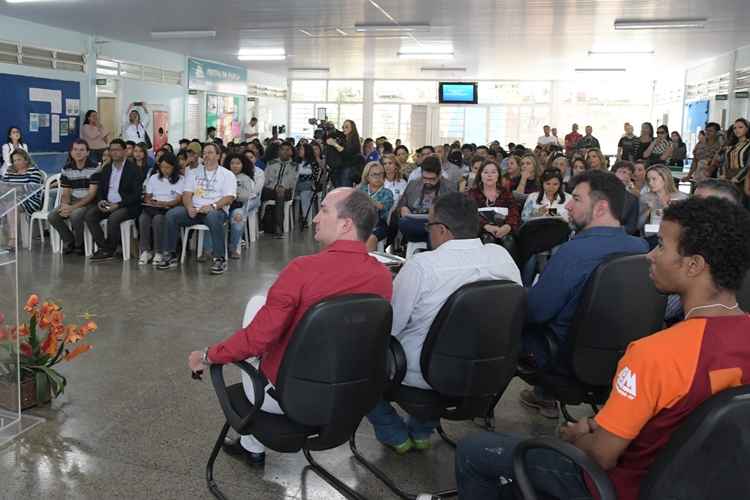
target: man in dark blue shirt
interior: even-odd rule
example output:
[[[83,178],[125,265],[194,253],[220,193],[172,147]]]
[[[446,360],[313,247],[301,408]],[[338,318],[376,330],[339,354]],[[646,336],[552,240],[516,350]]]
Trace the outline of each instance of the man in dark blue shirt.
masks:
[[[523,353],[534,368],[567,372],[569,357],[568,331],[586,282],[596,267],[612,254],[621,253],[639,254],[649,252],[646,240],[627,235],[620,222],[626,197],[625,187],[615,175],[600,171],[587,171],[574,179],[575,186],[572,196],[566,207],[577,234],[573,239],[562,245],[552,258],[534,287],[529,290],[527,323],[523,336]],[[524,405],[539,409],[543,416],[557,419],[557,409],[554,401],[547,399],[539,388],[521,392],[521,401]],[[554,356],[550,351],[550,339],[557,348]]]

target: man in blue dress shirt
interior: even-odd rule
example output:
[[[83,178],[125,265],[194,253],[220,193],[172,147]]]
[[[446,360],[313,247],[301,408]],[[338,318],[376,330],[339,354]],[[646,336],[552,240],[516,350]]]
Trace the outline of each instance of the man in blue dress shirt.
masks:
[[[561,246],[552,258],[536,284],[528,293],[528,306],[527,323],[523,336],[523,353],[537,369],[552,369],[564,373],[568,371],[570,347],[568,343],[568,331],[587,280],[599,264],[612,254],[621,253],[639,254],[648,252],[648,245],[645,240],[628,235],[620,223],[626,196],[625,187],[615,175],[600,171],[587,171],[575,178],[572,198],[566,206],[570,219],[576,230],[576,236]],[[543,416],[557,419],[557,409],[554,401],[545,397],[540,388],[521,392],[521,404],[538,409]],[[548,339],[557,346],[556,355],[551,354]]]

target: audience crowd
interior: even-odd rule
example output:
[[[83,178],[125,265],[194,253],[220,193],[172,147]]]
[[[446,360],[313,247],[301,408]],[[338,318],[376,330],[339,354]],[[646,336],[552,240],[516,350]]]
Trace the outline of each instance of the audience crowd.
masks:
[[[732,346],[750,326],[748,316],[739,311],[735,295],[750,264],[750,216],[744,208],[750,196],[750,125],[738,118],[724,134],[716,123],[708,123],[683,175],[687,149],[679,134],[644,122],[638,136],[627,123],[611,165],[589,125],[581,136],[576,123],[561,142],[555,129],[547,126],[532,149],[520,144],[478,146],[458,143],[422,147],[413,152],[397,141],[395,149],[386,137],[361,141],[355,123],[347,120],[340,134],[312,140],[275,139],[226,144],[209,134],[209,142],[182,139],[176,154],[168,144],[154,153],[141,138],[143,126],[134,110],[123,139],[110,140],[96,130],[96,113],[87,112],[85,137],[74,141],[60,177],[60,203],[49,211],[48,223],[60,235],[64,255],[84,254],[84,233],[89,230],[98,249],[90,258],[92,262],[111,260],[121,243],[120,226],[134,220],[139,233],[139,264],[166,270],[179,267],[178,249],[186,227],[200,225],[208,233],[203,250],[212,259],[211,274],[223,274],[229,258],[239,258],[253,223],[275,238],[283,238],[295,220],[304,229],[314,216],[316,239],[326,246],[318,255],[295,259],[283,270],[256,318],[231,339],[190,355],[190,368],[198,372],[203,365],[262,357],[261,369],[272,387],[291,332],[307,308],[322,297],[355,292],[373,292],[393,302],[393,334],[404,347],[407,361],[406,385],[429,390],[420,370],[420,355],[429,326],[448,297],[463,285],[480,280],[507,279],[528,287],[528,308],[522,337],[521,360],[532,369],[570,373],[570,326],[587,280],[599,265],[614,254],[648,254],[654,283],[673,299],[665,321],[676,326],[632,344],[621,364],[643,369],[646,384],[667,386],[676,400],[690,393],[691,409],[711,394],[667,384],[675,376],[668,363],[656,370],[656,360],[685,354],[669,352],[667,346],[687,338],[696,352],[707,349],[724,354],[727,345],[700,346],[703,331],[724,331]],[[670,412],[669,399],[634,402],[615,390],[597,418],[563,430],[563,435],[609,471],[621,498],[637,498],[638,483],[660,447],[647,440],[654,429],[674,430],[681,418],[659,419],[660,412]],[[460,444],[456,462],[459,490],[467,498],[501,498],[501,477],[512,481],[510,453],[489,453],[490,448],[513,449],[520,437],[480,434]],[[402,418],[383,400],[368,415],[379,441],[400,453],[426,449],[437,422]],[[552,496],[590,498],[584,475],[567,462],[541,455],[531,459],[539,488]],[[44,175],[34,164],[17,128],[11,128],[3,152],[5,164],[1,182],[42,184]],[[567,235],[528,256],[528,235],[551,220],[569,229]],[[392,284],[366,254],[379,248],[387,253],[410,255]],[[539,386],[521,392],[521,403],[551,418],[557,418],[558,404]],[[250,438],[227,442],[225,449],[257,465],[264,462],[263,446]],[[23,202],[22,211],[29,215],[42,208],[41,192]],[[735,344],[746,373],[750,373],[750,353],[745,345]],[[694,377],[727,367],[721,357]],[[694,325],[684,320],[698,317],[729,316]],[[417,243],[427,250],[413,255],[406,248]],[[675,371],[687,358],[675,358]],[[316,280],[325,272],[336,279]],[[646,446],[647,455],[633,449]]]

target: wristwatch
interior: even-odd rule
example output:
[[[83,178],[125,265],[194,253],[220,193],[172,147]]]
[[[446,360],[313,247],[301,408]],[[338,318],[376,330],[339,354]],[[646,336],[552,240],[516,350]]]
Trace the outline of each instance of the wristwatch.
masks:
[[[202,351],[201,360],[202,364],[205,366],[210,366],[211,363],[209,362],[208,357],[208,352],[209,348],[207,347]]]
[[[218,208],[216,204],[217,203],[211,203],[211,206],[213,210],[218,210]]]

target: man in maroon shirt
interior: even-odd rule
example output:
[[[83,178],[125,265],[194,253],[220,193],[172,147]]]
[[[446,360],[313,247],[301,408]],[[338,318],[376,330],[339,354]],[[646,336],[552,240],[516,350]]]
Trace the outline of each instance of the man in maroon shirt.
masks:
[[[572,131],[564,137],[565,154],[570,158],[571,158],[575,151],[575,147],[578,142],[583,137],[578,131],[578,124],[574,123],[572,126]]]
[[[373,230],[377,217],[375,206],[365,193],[349,188],[340,188],[329,193],[322,202],[320,211],[313,220],[315,227],[315,238],[324,248],[317,254],[295,258],[281,272],[268,293],[265,305],[260,309],[248,327],[240,330],[226,340],[204,350],[192,352],[189,357],[189,367],[195,373],[210,364],[226,364],[251,358],[263,357],[260,370],[269,380],[266,392],[275,385],[281,363],[294,330],[308,309],[321,300],[343,295],[368,293],[379,295],[390,302],[392,291],[391,273],[375,259],[369,256],[365,244]],[[244,436],[240,439],[228,439],[223,448],[230,454],[242,456],[252,465],[262,465],[266,459],[263,446],[251,436]],[[261,410],[279,414],[283,413],[277,402],[267,393]],[[249,378],[243,374],[243,383],[250,402],[255,400]]]

